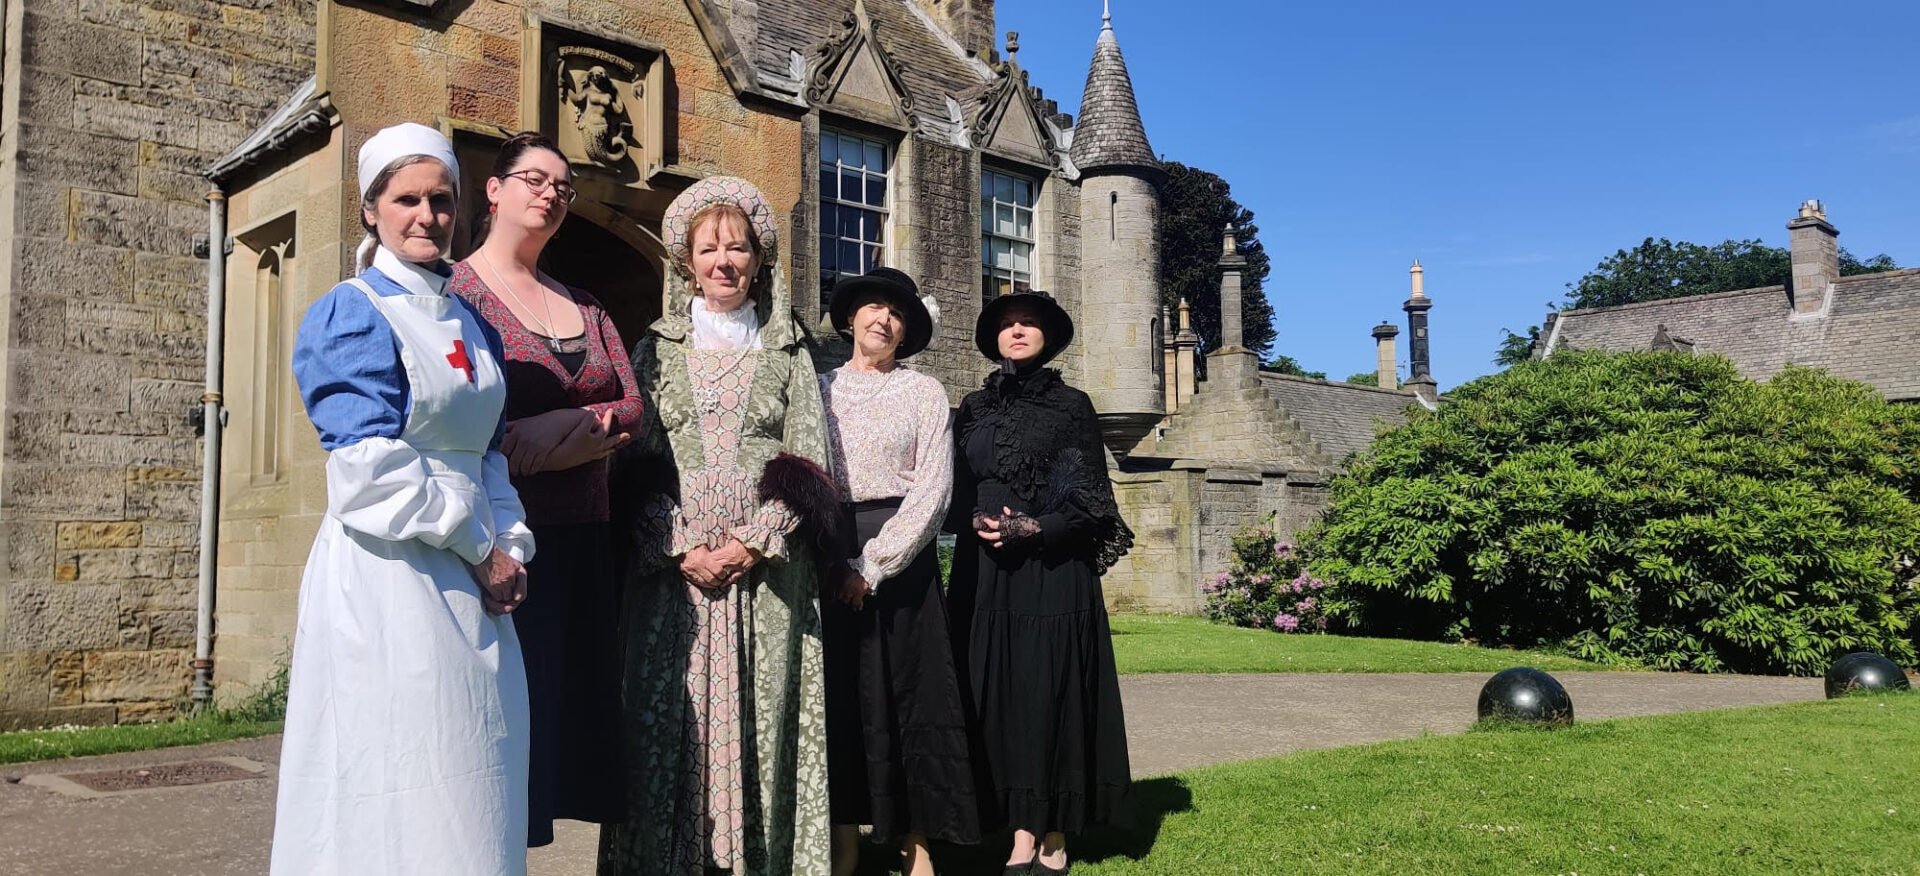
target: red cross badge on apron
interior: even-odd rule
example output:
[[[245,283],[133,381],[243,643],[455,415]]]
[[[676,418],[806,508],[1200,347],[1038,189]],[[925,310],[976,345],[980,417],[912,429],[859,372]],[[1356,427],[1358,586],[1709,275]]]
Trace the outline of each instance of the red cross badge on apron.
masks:
[[[453,341],[454,351],[445,357],[454,369],[464,371],[469,384],[475,383],[475,372],[473,364],[466,354],[466,346],[463,339]]]

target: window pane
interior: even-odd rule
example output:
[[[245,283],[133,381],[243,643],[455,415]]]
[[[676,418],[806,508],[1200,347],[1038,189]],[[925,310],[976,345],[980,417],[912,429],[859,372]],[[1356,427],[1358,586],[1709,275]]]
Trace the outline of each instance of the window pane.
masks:
[[[981,264],[989,267],[992,263],[990,238],[982,238],[981,245]]]
[[[863,211],[853,208],[843,208],[840,212],[839,236],[846,239],[857,240],[861,238],[860,222]]]
[[[864,214],[865,218],[863,225],[863,235],[862,239],[871,243],[880,243],[884,241],[883,233],[884,221],[881,214],[868,212]]]
[[[1029,207],[1033,205],[1033,184],[1028,180],[1020,179],[1015,181],[1015,200],[1019,205]]]
[[[883,175],[871,175],[866,182],[866,203],[871,206],[878,207],[884,207],[886,202],[887,177]]]
[[[820,135],[820,159],[823,166],[832,167],[838,159],[837,151],[838,136],[831,132],[822,131]]]
[[[997,203],[995,211],[995,224],[994,233],[1002,235],[1012,235],[1015,231],[1013,216],[1013,207],[1003,203]]]
[[[878,172],[884,172],[886,168],[884,153],[884,147],[879,143],[868,141],[865,145],[865,165],[868,169]]]
[[[821,199],[834,199],[838,198],[837,172],[830,166],[821,169],[819,176],[819,191]]]
[[[983,198],[981,202],[980,217],[981,215],[980,229],[983,234],[990,233],[993,229],[992,223],[993,219],[993,208],[991,198]]]
[[[995,199],[1001,201],[1009,203],[1012,199],[1012,178],[995,173]]]
[[[823,202],[820,207],[820,222],[818,232],[823,236],[830,237],[838,234],[839,215],[841,208],[831,203]]]
[[[819,241],[820,270],[824,273],[829,273],[837,270],[837,251],[836,242],[831,237],[821,237]]]
[[[1031,273],[1031,247],[1023,244],[1015,244],[1011,249],[1013,268],[1016,272],[1025,273]]]
[[[876,243],[866,245],[863,249],[864,257],[863,268],[867,271],[883,266],[885,262],[884,255],[884,248],[880,245]]]
[[[996,239],[992,241],[993,255],[993,264],[996,268],[1009,271],[1012,267],[1012,258],[1008,241],[1001,239]]]
[[[981,177],[980,184],[980,189],[982,202],[991,201],[994,189],[993,179],[994,175],[990,172],[984,172]]]
[[[853,274],[862,273],[860,244],[852,241],[843,241],[838,244],[839,258],[839,269],[842,274]]]
[[[1025,209],[1016,209],[1016,220],[1014,234],[1018,237],[1029,240],[1033,239],[1032,226],[1032,211]]]
[[[862,175],[859,171],[843,168],[841,172],[841,195],[844,200],[850,200],[857,203],[860,199],[864,186]]]

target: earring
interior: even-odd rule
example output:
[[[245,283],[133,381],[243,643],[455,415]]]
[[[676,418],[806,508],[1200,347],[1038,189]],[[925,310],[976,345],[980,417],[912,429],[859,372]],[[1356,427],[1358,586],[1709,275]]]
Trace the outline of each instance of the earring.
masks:
[[[497,214],[497,203],[489,203],[489,214]]]

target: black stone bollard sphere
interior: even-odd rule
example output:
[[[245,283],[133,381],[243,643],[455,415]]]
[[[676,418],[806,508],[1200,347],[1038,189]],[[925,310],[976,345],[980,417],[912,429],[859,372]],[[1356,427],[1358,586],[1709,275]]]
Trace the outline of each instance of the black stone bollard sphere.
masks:
[[[1830,667],[1825,676],[1826,698],[1834,698],[1857,692],[1900,690],[1910,689],[1910,684],[1903,671],[1895,663],[1880,655],[1869,652],[1854,652],[1837,659]]]
[[[1573,723],[1573,704],[1565,688],[1548,673],[1528,667],[1517,667],[1498,672],[1484,685],[1478,699],[1478,715],[1483,720],[1492,718],[1561,727]]]

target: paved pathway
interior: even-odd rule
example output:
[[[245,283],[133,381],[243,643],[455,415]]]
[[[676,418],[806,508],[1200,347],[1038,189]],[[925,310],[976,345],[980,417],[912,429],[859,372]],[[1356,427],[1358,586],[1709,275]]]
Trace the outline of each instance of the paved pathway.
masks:
[[[277,736],[189,748],[0,767],[1,875],[92,874],[99,876],[248,876],[265,873],[275,791],[270,769],[266,778],[91,799],[64,796],[19,779],[31,775],[122,768],[232,755],[274,765],[280,744]],[[1354,675],[1327,674],[1127,676],[1122,681],[1135,776],[1155,775],[1210,764],[1320,748],[1462,731],[1472,722],[1477,694],[1486,673]],[[1819,679],[1570,672],[1556,674],[1572,695],[1578,721],[1815,699],[1823,695]],[[590,875],[597,833],[593,826],[563,821],[556,844],[531,854],[533,876]]]

